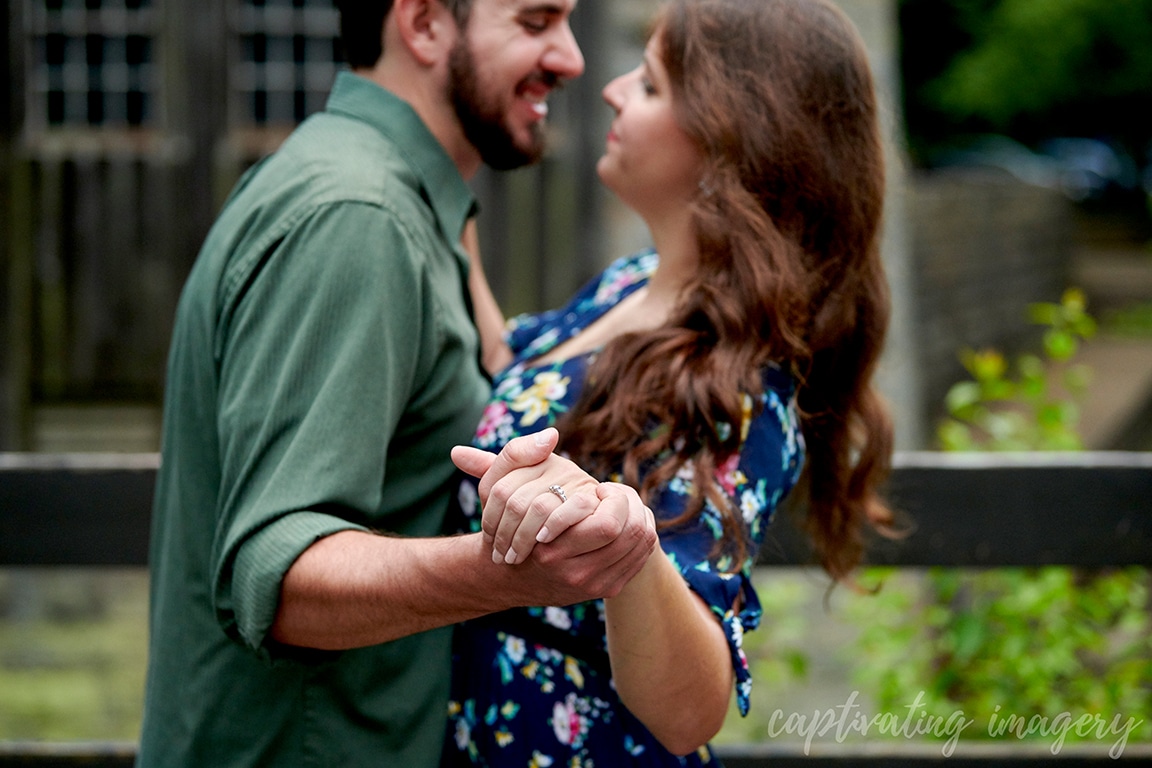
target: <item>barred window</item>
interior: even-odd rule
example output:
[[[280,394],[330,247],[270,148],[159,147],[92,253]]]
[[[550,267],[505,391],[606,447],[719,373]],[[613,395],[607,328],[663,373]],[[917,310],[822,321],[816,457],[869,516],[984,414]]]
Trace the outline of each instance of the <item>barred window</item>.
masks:
[[[25,8],[28,74],[27,79],[27,120],[30,127],[63,126],[93,126],[132,127],[150,125],[155,119],[157,82],[154,47],[159,16],[152,0],[25,0]]]
[[[279,125],[297,123],[323,107],[342,57],[338,35],[338,14],[331,0],[241,0],[234,8],[233,33],[239,47],[231,63],[229,78],[233,95],[231,121],[233,125]]]

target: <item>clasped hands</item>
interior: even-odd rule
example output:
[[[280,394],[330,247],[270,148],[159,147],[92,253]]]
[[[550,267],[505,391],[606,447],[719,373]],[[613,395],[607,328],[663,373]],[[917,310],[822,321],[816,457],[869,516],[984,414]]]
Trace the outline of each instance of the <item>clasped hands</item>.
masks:
[[[596,481],[573,462],[553,453],[559,437],[555,429],[551,428],[511,440],[498,455],[460,445],[452,449],[452,458],[457,467],[480,480],[478,490],[482,506],[482,527],[485,543],[490,545],[494,562],[518,566],[533,558],[545,565],[572,558],[584,558],[590,567],[602,568],[605,575],[611,575],[606,592],[615,593],[642,568],[657,544],[654,516],[633,488],[622,484]],[[563,494],[549,490],[552,485],[563,489]]]

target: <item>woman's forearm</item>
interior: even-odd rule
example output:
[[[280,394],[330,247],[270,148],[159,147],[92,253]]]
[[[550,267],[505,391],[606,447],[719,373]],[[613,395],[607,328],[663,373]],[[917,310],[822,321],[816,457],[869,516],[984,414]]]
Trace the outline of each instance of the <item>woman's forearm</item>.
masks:
[[[461,244],[470,256],[469,289],[471,295],[475,320],[480,335],[482,363],[489,373],[494,373],[508,365],[512,359],[512,354],[503,337],[505,319],[488,283],[481,258],[478,233],[474,219],[466,225]]]
[[[688,754],[711,739],[722,726],[728,707],[734,680],[727,640],[719,622],[702,600],[691,591],[674,565],[660,550],[651,557],[643,570],[616,597],[605,600],[608,643],[615,685],[624,704],[674,754]]]

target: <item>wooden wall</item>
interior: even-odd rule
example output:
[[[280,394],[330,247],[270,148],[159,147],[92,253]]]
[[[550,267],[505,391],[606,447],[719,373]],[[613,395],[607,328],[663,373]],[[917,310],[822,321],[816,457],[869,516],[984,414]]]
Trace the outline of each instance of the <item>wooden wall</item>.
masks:
[[[0,197],[0,289],[5,300],[0,315],[0,451],[35,448],[33,416],[46,408],[79,404],[159,404],[172,316],[181,285],[219,205],[243,169],[278,145],[292,125],[247,122],[236,81],[251,71],[234,65],[243,55],[243,29],[253,9],[242,0],[150,0],[155,29],[150,70],[157,86],[147,126],[49,125],[39,113],[29,69],[26,44],[40,0],[7,0],[1,60],[9,90],[0,117],[0,168],[5,182]],[[496,294],[510,313],[539,309],[562,300],[595,271],[602,258],[599,190],[594,173],[608,115],[598,91],[608,78],[600,49],[610,4],[602,0],[585,0],[572,21],[589,61],[588,75],[565,89],[553,105],[555,133],[547,159],[537,167],[509,173],[482,173],[474,182],[482,207],[482,242]],[[91,15],[95,32],[103,21]],[[84,2],[63,0],[81,10]]]

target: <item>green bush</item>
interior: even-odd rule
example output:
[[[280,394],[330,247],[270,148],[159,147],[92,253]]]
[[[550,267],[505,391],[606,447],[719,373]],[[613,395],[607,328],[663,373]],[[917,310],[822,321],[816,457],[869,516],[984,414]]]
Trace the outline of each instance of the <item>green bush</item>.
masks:
[[[1081,342],[1095,334],[1096,322],[1087,312],[1083,294],[1077,290],[1068,290],[1060,303],[1037,303],[1029,307],[1031,322],[1044,326],[1043,355],[1027,354],[1019,356],[1014,376],[1006,358],[997,350],[966,350],[961,353],[961,363],[973,378],[953,385],[946,395],[945,404],[949,415],[939,425],[937,433],[942,449],[947,451],[1080,450],[1083,446],[1078,427],[1080,408],[1092,375],[1087,366],[1072,362]]]
[[[918,700],[928,715],[945,718],[960,710],[975,722],[963,738],[1052,738],[1057,718],[1064,723],[1083,717],[1109,723],[1108,728],[1067,729],[1063,741],[1129,738],[1134,741],[1152,739],[1152,583],[1145,567],[1094,571],[1060,567],[976,571],[930,568],[915,586],[882,591],[870,600],[849,603],[863,632],[852,653],[867,661],[857,666],[857,680],[873,692],[880,710],[901,711]],[[1075,450],[1083,448],[1078,429],[1079,406],[1087,390],[1091,372],[1073,361],[1081,341],[1093,335],[1096,326],[1079,291],[1070,290],[1059,303],[1030,306],[1030,320],[1044,326],[1043,353],[1021,355],[1013,368],[997,350],[963,352],[962,360],[972,379],[953,385],[946,398],[947,416],[937,431],[943,450]],[[888,573],[873,569],[866,578],[883,579]]]
[[[1145,568],[1130,568],[1101,573],[1060,567],[979,571],[929,569],[917,588],[881,592],[871,604],[858,600],[850,605],[863,629],[855,652],[869,661],[857,667],[857,681],[873,692],[880,711],[904,712],[911,703],[919,700],[928,716],[947,718],[960,711],[975,724],[963,733],[965,739],[1003,739],[1006,734],[996,730],[1010,715],[1025,721],[1051,724],[1065,712],[1070,719],[1098,715],[1105,721],[1128,732],[1130,741],[1152,738],[1152,623],[1149,618],[1150,575]],[[1099,733],[1071,731],[1065,741],[1100,741]],[[1051,740],[1052,733],[1036,729],[1024,736]]]

